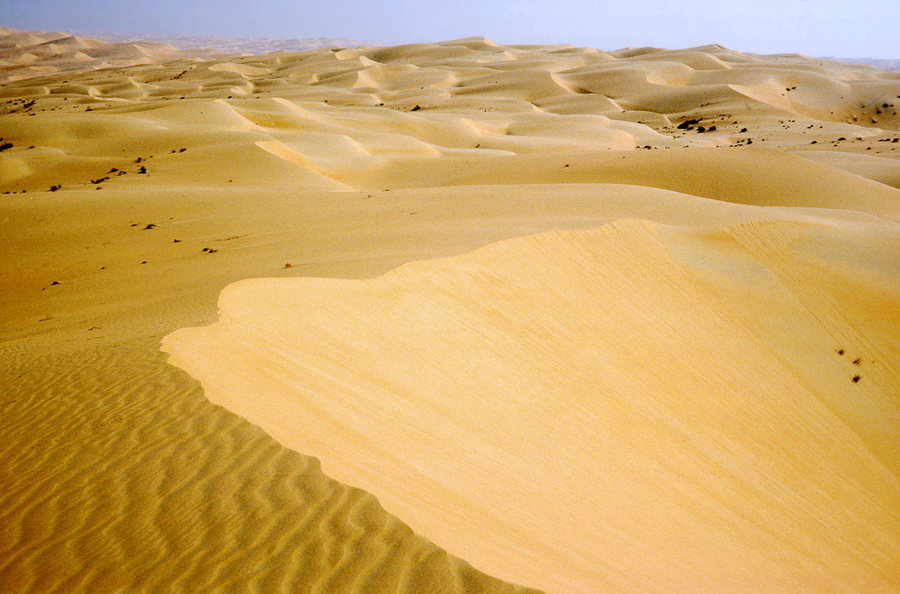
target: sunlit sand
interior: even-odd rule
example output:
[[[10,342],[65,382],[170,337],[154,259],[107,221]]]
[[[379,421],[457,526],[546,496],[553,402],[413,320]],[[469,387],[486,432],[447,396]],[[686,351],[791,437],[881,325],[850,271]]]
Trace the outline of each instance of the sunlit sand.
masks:
[[[710,46],[677,51],[649,48],[604,51],[566,46],[501,46],[481,38],[393,47],[324,49],[227,58],[204,51],[4,30],[0,42],[0,408],[0,592],[228,591],[377,592],[893,593],[900,590],[900,120],[900,74],[794,55],[761,56]]]

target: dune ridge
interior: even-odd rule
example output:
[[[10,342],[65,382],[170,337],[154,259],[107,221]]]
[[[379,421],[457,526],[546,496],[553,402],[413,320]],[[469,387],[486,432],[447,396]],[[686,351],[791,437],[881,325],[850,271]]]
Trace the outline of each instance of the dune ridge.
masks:
[[[116,129],[124,123],[156,129],[140,143],[163,161],[155,173],[170,183],[223,183],[219,168],[205,166],[219,150],[225,160],[230,147],[275,141],[292,149],[278,154],[294,155],[278,165],[261,149],[248,149],[248,159],[306,186],[313,183],[306,169],[358,190],[383,190],[383,183],[426,187],[453,182],[411,175],[392,160],[399,155],[414,159],[413,168],[478,165],[484,156],[509,157],[507,166],[528,170],[514,161],[529,155],[552,155],[581,150],[591,153],[629,149],[764,148],[803,152],[837,148],[857,155],[856,162],[872,156],[895,158],[899,123],[900,79],[896,73],[799,57],[754,56],[716,47],[671,52],[652,48],[603,52],[566,48],[505,48],[474,39],[388,48],[331,49],[203,61],[156,57],[152,66],[100,71],[6,83],[0,91],[7,115],[3,135],[14,145],[0,181],[11,191],[46,189],[51,185],[86,185],[123,161],[112,156],[135,151],[123,139],[89,143],[92,156],[106,159],[96,165],[79,164],[78,172],[96,171],[96,177],[57,169],[45,151],[58,150],[77,155],[101,129],[69,127],[86,111],[93,126]],[[45,112],[39,150],[18,147],[35,134],[27,117]],[[868,167],[831,160],[830,165],[886,180]],[[188,141],[204,151],[202,163],[178,151]],[[89,54],[91,45],[72,37],[70,48]],[[337,187],[326,179],[321,187]]]
[[[479,574],[464,562],[450,557],[383,510],[372,495],[336,483],[322,474],[315,459],[282,448],[260,430],[207,402],[198,386],[153,354],[157,344],[116,346],[64,356],[47,354],[45,360],[22,360],[22,352],[3,351],[3,360],[16,362],[2,369],[2,382],[20,389],[15,403],[3,402],[2,451],[4,477],[0,577],[5,590],[21,592],[121,592],[139,588],[146,591],[332,591],[465,592],[467,582],[485,583],[484,592],[522,592]]]
[[[898,103],[897,73],[797,56],[758,56],[711,45],[685,49],[499,45],[481,37],[392,47],[322,49],[235,57],[138,43],[117,45],[80,36],[2,30],[3,81],[0,85],[0,485],[0,587],[22,592],[125,591],[518,592],[537,587],[550,592],[850,592],[897,591],[897,393]],[[170,365],[159,349],[165,348],[203,384]]]
[[[221,56],[221,52],[198,49],[192,51],[182,50],[165,43],[143,42],[110,42],[58,32],[26,32],[5,28],[0,33],[0,83],[15,81],[59,73],[81,73],[87,70],[144,65],[155,65],[161,61],[192,60]]]
[[[137,35],[125,33],[99,33],[87,32],[80,35],[93,39],[117,43],[128,43],[143,42],[167,44],[183,50],[214,50],[223,54],[232,55],[248,54],[255,55],[284,51],[297,52],[325,48],[349,48],[382,45],[357,40],[342,38],[269,38],[247,37],[194,36],[180,35]]]
[[[896,454],[900,394],[897,390],[898,269],[883,252],[881,265],[869,270],[887,290],[879,315],[886,328],[840,314],[853,300],[829,290],[829,278],[797,275],[799,239],[862,248],[871,244],[864,229],[834,233],[830,223],[749,222],[722,230],[738,251],[723,261],[704,255],[698,234],[625,219],[591,231],[557,233],[494,244],[467,256],[410,264],[371,281],[288,279],[245,281],[223,291],[216,325],[169,334],[162,347],[202,383],[209,398],[244,416],[293,449],[314,453],[338,480],[364,485],[390,510],[452,552],[480,562],[493,575],[553,592],[634,591],[759,591],[786,586],[797,592],[868,590],[890,592],[898,587],[895,563],[900,553],[900,461]],[[673,242],[694,265],[737,268],[696,277],[667,254]],[[717,296],[753,265],[759,267],[738,301]],[[744,309],[749,298],[765,300],[769,320]],[[888,228],[889,242],[900,245],[897,228]]]

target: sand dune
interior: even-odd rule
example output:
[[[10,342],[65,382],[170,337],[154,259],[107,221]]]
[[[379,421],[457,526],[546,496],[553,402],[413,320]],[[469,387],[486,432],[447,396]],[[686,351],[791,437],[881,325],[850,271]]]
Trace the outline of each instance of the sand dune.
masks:
[[[0,33],[0,83],[37,77],[59,72],[79,73],[88,70],[156,64],[160,61],[185,60],[207,58],[221,53],[207,50],[178,50],[174,46],[163,43],[112,43],[61,33],[23,32],[8,28]]]
[[[867,178],[885,185],[900,189],[900,168],[898,168],[896,160],[887,158],[863,155],[838,151],[798,151],[794,154],[810,160],[852,173],[858,176]]]
[[[771,221],[696,233],[634,221],[620,221],[590,232],[555,234],[495,244],[466,257],[408,265],[373,281],[294,279],[248,281],[230,286],[219,299],[220,322],[207,328],[177,332],[163,341],[174,362],[202,381],[208,397],[260,425],[283,444],[319,457],[329,475],[368,488],[393,512],[449,550],[482,563],[494,575],[554,592],[637,591],[765,591],[777,585],[800,592],[865,590],[891,592],[898,588],[900,462],[896,450],[900,404],[897,380],[900,275],[890,251],[868,265],[866,281],[836,292],[832,287],[860,265],[853,259],[836,264],[822,252],[865,254],[882,243],[900,247],[896,226],[830,219],[820,223]],[[799,275],[810,265],[816,274]]]
[[[3,384],[18,387],[15,406],[4,402],[3,441],[4,478],[0,572],[4,590],[20,592],[116,592],[133,590],[230,592],[245,591],[389,591],[393,592],[464,591],[464,582],[484,583],[484,591],[514,592],[448,555],[385,512],[372,495],[339,484],[323,475],[316,461],[281,447],[262,431],[208,403],[195,383],[150,353],[157,348],[154,344],[107,347],[67,356],[52,354],[22,363],[22,350],[4,350]],[[34,447],[17,448],[23,441]]]
[[[541,173],[522,177],[516,155],[590,151],[591,159],[633,159],[633,153],[596,155],[597,149],[665,149],[737,147],[743,155],[748,145],[785,150],[808,150],[828,143],[848,152],[894,157],[900,78],[871,69],[804,59],[750,56],[719,48],[678,52],[622,50],[610,53],[501,48],[476,39],[449,44],[421,44],[396,48],[329,50],[201,62],[174,61],[165,66],[130,70],[127,77],[109,70],[34,83],[24,81],[3,86],[7,113],[25,115],[46,111],[58,113],[62,123],[80,108],[91,111],[93,125],[126,120],[159,126],[154,139],[140,139],[155,151],[179,150],[185,129],[209,131],[199,146],[216,152],[226,145],[247,147],[276,140],[304,158],[289,160],[301,183],[308,182],[301,163],[315,163],[314,170],[342,185],[372,191],[386,179],[401,187],[443,185],[447,180],[422,179],[384,157],[407,156],[418,160],[415,171],[479,168],[480,156],[503,155],[506,168],[531,183],[540,182]],[[52,171],[54,182],[47,184],[47,176],[20,179],[12,190],[38,190],[54,185],[82,185],[89,181]],[[102,51],[107,62],[151,54],[145,47],[132,45],[80,50],[85,55]],[[41,134],[43,146],[70,152],[86,140],[85,134],[60,134],[51,142],[49,129]],[[20,117],[4,123],[5,138],[24,144],[35,126]],[[221,168],[192,166],[202,184],[220,179]],[[112,149],[129,138],[121,136],[102,142]],[[168,160],[181,180],[180,158]],[[32,154],[16,150],[27,167]],[[597,175],[580,181],[616,181]],[[160,167],[156,178],[166,178],[169,167]],[[434,157],[453,157],[448,166]],[[109,160],[110,168],[122,162]]]
[[[0,95],[0,452],[0,585],[18,592],[126,591],[515,592],[526,586],[552,592],[897,592],[900,551],[898,429],[900,188],[900,78],[893,72],[803,57],[747,55],[715,45],[679,50],[636,48],[608,51],[570,46],[501,46],[483,38],[372,48],[332,48],[229,58],[134,40],[101,42],[69,34],[2,30]]]
[[[327,48],[350,48],[364,46],[377,46],[378,44],[343,38],[263,38],[171,35],[161,34],[156,35],[148,34],[139,35],[123,33],[89,33],[82,34],[88,37],[114,43],[160,43],[170,45],[183,50],[212,50],[221,55],[263,54],[281,51],[296,52]]]

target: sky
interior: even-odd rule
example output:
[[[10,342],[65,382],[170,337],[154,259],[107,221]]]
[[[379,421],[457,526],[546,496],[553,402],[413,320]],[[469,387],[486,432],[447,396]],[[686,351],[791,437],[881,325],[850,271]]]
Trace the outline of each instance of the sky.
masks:
[[[4,0],[0,0],[0,25],[26,30],[293,38],[343,38],[388,45],[448,40],[480,35],[500,44],[541,44],[568,43],[605,50],[646,46],[675,49],[715,44],[739,51],[758,53],[796,53],[819,57],[900,59],[900,0],[379,0]]]

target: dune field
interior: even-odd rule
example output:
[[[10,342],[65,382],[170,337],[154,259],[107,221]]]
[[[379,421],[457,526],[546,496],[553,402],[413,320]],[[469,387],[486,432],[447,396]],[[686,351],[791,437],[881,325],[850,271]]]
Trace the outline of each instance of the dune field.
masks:
[[[0,593],[105,592],[775,593],[897,593],[900,582],[900,72],[789,55],[748,55],[714,45],[683,50],[636,48],[608,51],[568,46],[499,46],[483,38],[379,48],[333,48],[243,56],[3,29],[0,45]]]

